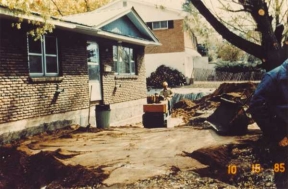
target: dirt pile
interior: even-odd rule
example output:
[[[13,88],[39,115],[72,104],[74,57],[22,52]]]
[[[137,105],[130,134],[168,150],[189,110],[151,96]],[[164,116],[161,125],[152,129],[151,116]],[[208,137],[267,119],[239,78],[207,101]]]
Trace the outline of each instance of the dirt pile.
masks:
[[[190,100],[186,99],[183,99],[181,100],[173,106],[175,109],[179,109],[180,108],[185,110],[193,108],[197,105]]]
[[[188,123],[191,118],[198,115],[199,112],[208,111],[212,111],[216,109],[220,104],[221,97],[222,98],[224,98],[228,100],[234,101],[241,104],[244,107],[248,107],[249,102],[255,90],[257,85],[256,84],[251,82],[246,82],[248,83],[224,83],[219,86],[213,93],[205,96],[198,100],[190,101],[192,100],[187,99],[183,99],[180,101],[174,104],[172,112],[172,117],[183,117],[184,123]]]
[[[74,166],[70,165],[66,165],[61,162],[62,159],[70,158],[74,154],[66,154],[60,149],[50,152],[42,151],[34,155],[27,155],[24,151],[18,150],[16,145],[14,146],[13,145],[1,147],[0,154],[0,188],[40,188],[46,186],[46,188],[73,188],[78,187],[93,186],[95,187],[101,184],[108,176],[104,172],[101,166],[92,170],[79,165]],[[54,132],[50,135],[61,137],[58,132]],[[65,129],[62,133],[64,137],[69,135]]]
[[[248,140],[238,144],[231,144],[227,145],[202,148],[191,153],[184,153],[188,156],[199,161],[204,164],[208,165],[209,167],[202,169],[195,170],[201,177],[209,177],[237,187],[238,188],[276,188],[283,189],[288,187],[288,174],[287,170],[288,156],[288,149],[270,144],[260,138],[259,140],[255,141]],[[281,162],[282,164],[282,170],[279,169]]]
[[[198,100],[194,101],[194,103],[199,104],[202,109],[209,108],[209,102],[210,104],[212,100],[213,101],[219,102],[219,99],[222,97],[228,100],[233,100],[242,104],[243,105],[248,105],[249,102],[257,86],[257,84],[251,82],[247,82],[245,83],[224,83],[219,86],[213,93],[206,96]]]

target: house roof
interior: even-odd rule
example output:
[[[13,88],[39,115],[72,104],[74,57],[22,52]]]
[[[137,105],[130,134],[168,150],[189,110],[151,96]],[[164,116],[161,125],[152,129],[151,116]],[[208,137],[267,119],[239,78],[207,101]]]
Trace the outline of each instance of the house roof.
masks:
[[[84,34],[89,35],[111,39],[124,42],[140,45],[147,46],[157,46],[161,45],[151,30],[147,27],[145,23],[137,13],[132,6],[132,8],[121,9],[107,12],[107,11],[99,13],[90,12],[68,16],[58,19],[52,17],[48,22],[60,28]],[[147,36],[146,38],[142,38],[118,34],[113,33],[101,30],[101,27],[110,23],[116,20],[125,15],[130,19],[132,23],[136,26],[143,35]],[[8,9],[7,7],[0,6],[0,17],[16,18],[20,18],[39,21],[43,21],[39,13],[33,13],[30,15],[16,14]]]
[[[140,32],[142,34],[147,37],[146,39],[141,39],[143,40],[152,39],[153,41],[157,41],[159,44],[158,40],[152,31],[148,28],[146,24],[139,15],[133,7],[128,7],[130,8],[120,8],[111,10],[97,11],[93,11],[79,14],[71,15],[63,17],[63,20],[69,21],[77,23],[81,23],[99,30],[98,33],[107,36],[109,36],[109,32],[105,32],[105,31],[101,29],[103,27],[122,17],[127,16],[129,19],[136,27]],[[132,37],[134,36],[130,36],[128,37]],[[112,33],[111,36],[112,38]]]
[[[136,10],[141,16],[145,22],[149,22],[165,20],[176,20],[183,19],[185,16],[185,12],[178,9],[174,9],[169,7],[163,6],[162,8],[162,4],[156,1],[152,2],[147,2],[139,0],[115,0],[95,10],[95,12],[97,12],[107,10],[114,10],[122,7],[130,7],[134,6]],[[122,4],[126,1],[126,5]]]
[[[157,3],[157,1],[154,1],[154,3],[149,2],[145,1],[137,0],[126,0],[128,3],[128,1],[140,4],[149,6],[154,7],[157,5],[157,6],[161,5],[161,3]],[[123,0],[115,0],[95,10],[96,11],[101,11],[108,8],[109,7],[114,6],[112,5],[116,4],[120,2],[123,2]],[[164,5],[166,11],[167,10],[178,14],[180,14],[184,11],[182,11],[178,9],[174,9],[169,7],[165,7]]]
[[[97,28],[121,17],[125,15],[130,13],[132,11],[131,8],[124,8],[120,9],[117,9],[105,11],[94,11],[77,14],[65,16],[64,15],[63,20],[66,20],[71,21],[76,23],[80,23]]]

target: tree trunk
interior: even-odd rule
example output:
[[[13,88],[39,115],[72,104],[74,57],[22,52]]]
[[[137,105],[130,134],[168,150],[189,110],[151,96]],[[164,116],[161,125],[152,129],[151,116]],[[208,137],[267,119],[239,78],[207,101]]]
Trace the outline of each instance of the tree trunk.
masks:
[[[255,0],[251,1],[254,9],[250,11],[251,15],[254,19],[257,25],[258,29],[262,35],[262,42],[261,46],[244,39],[232,32],[213,15],[206,7],[201,0],[190,0],[191,3],[197,8],[200,13],[221,36],[229,42],[237,47],[250,54],[255,56],[263,61],[262,67],[268,71],[274,68],[282,63],[287,57],[283,53],[283,49],[281,49],[281,45],[278,41],[273,31],[271,21],[272,21],[272,17],[268,15],[268,11],[267,4],[261,0]],[[245,5],[243,5],[243,6],[245,10]],[[262,10],[259,12],[260,8]]]

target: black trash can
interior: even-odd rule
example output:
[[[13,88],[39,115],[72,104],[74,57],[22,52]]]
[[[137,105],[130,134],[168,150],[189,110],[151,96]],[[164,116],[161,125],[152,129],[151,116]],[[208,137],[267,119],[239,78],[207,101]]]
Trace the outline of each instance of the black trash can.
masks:
[[[110,111],[111,113],[110,105],[96,105],[95,110],[96,116],[96,120],[97,128],[109,128],[110,124]]]

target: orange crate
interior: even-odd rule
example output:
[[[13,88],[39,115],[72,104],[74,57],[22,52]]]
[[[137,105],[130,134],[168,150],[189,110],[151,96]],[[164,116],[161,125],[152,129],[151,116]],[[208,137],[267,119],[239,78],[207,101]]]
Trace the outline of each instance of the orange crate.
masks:
[[[168,110],[168,106],[167,101],[163,101],[160,103],[147,104],[143,105],[143,111],[146,112],[159,112],[166,113]]]

